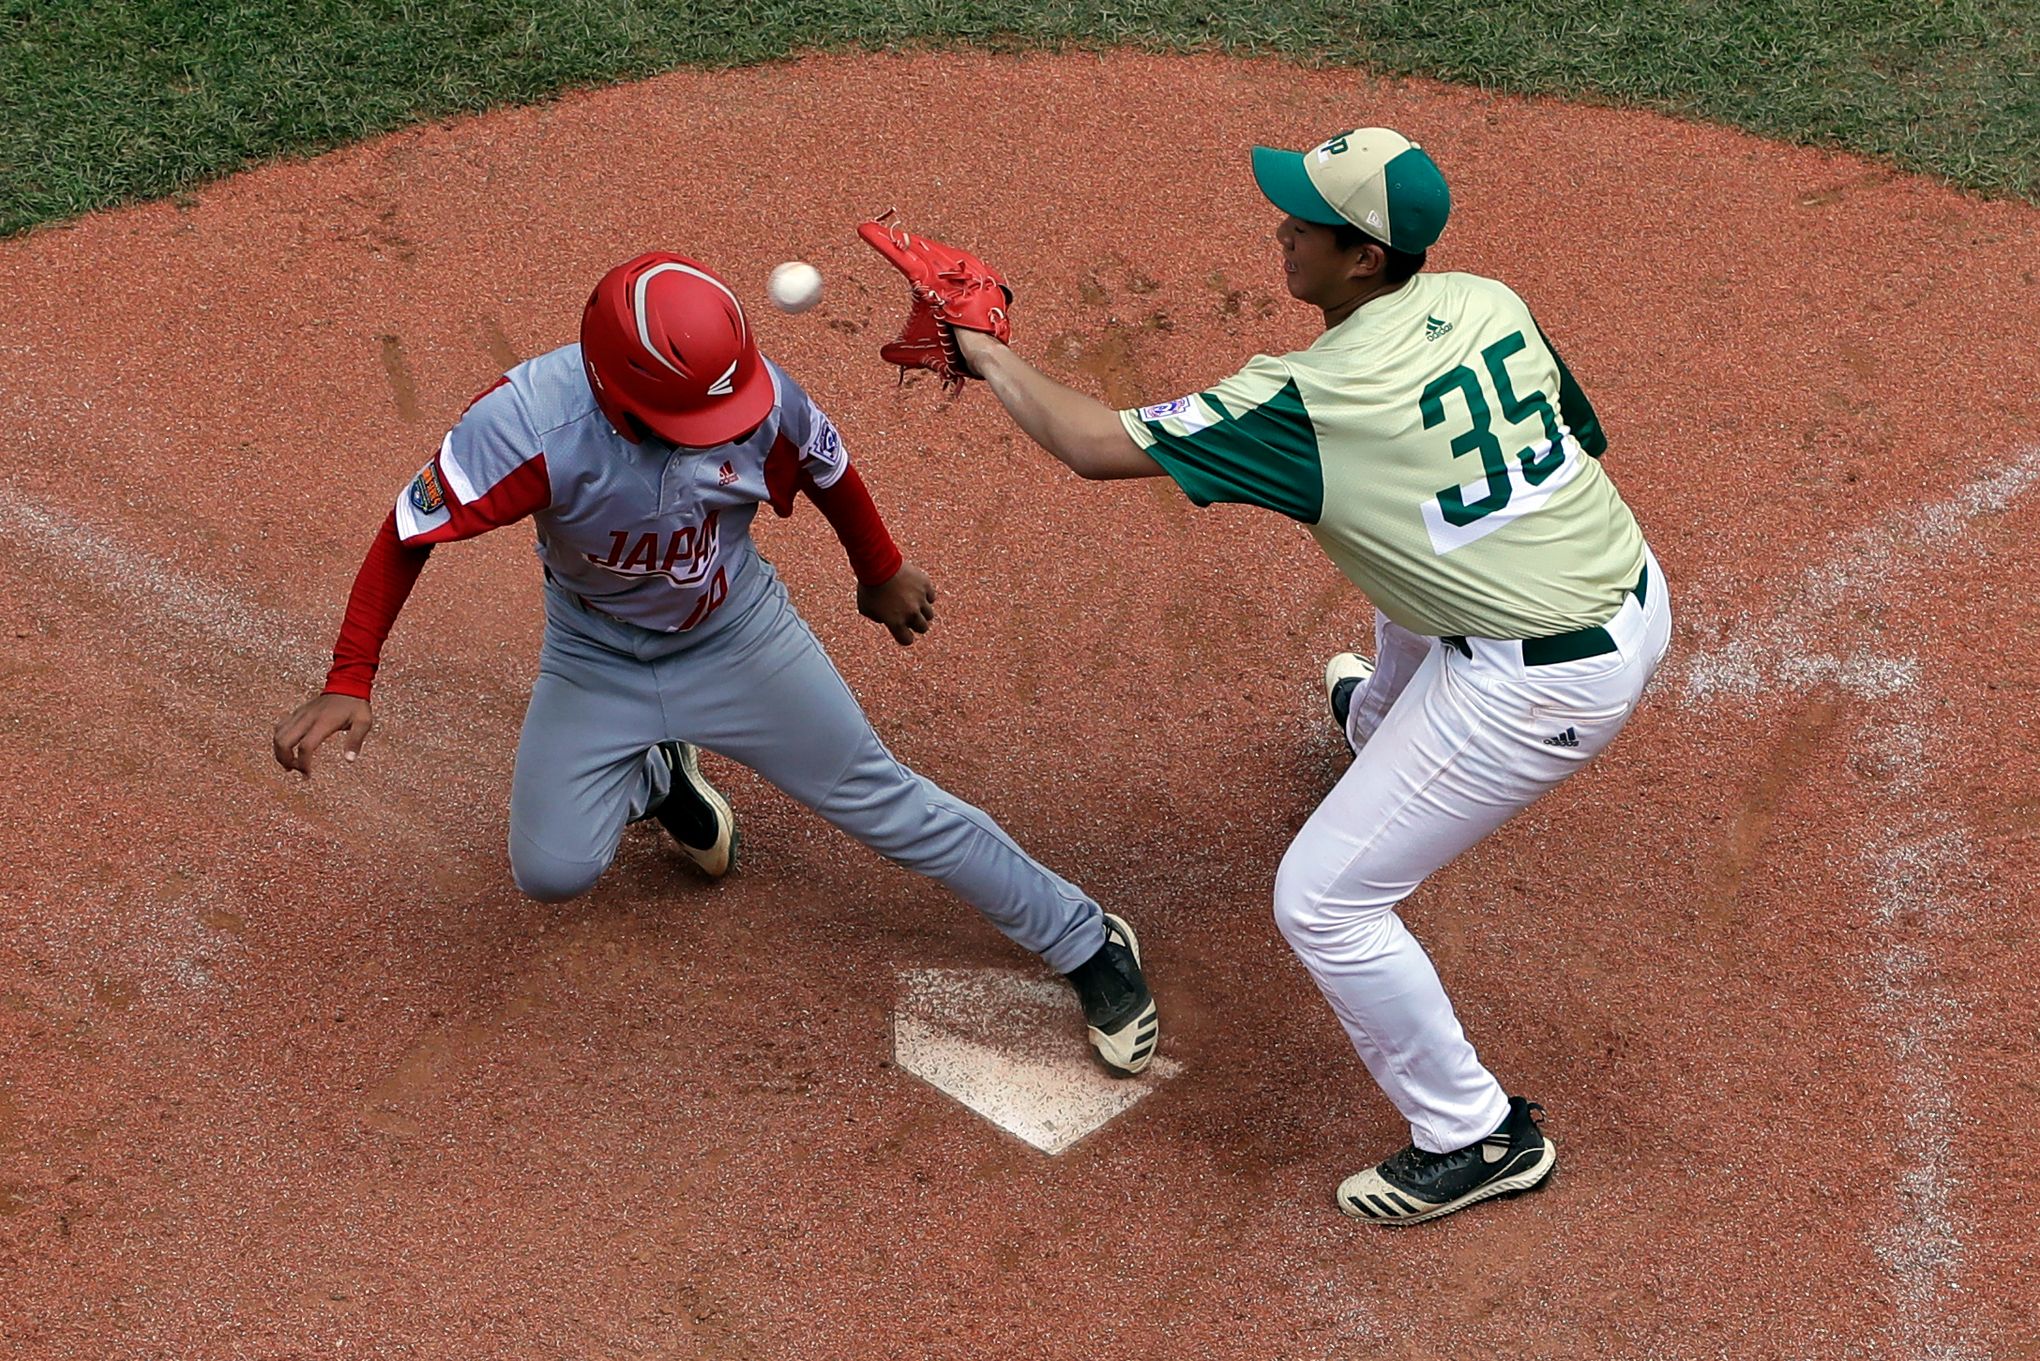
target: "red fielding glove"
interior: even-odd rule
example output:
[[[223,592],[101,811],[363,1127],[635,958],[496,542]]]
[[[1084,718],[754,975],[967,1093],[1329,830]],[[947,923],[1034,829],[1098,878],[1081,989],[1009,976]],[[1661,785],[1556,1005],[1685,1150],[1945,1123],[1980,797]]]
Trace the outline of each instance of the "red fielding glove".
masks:
[[[859,226],[859,235],[907,278],[912,299],[910,312],[897,338],[881,347],[881,358],[900,367],[903,380],[907,369],[922,368],[935,372],[947,388],[960,389],[967,378],[978,377],[968,366],[955,342],[953,327],[986,332],[1002,343],[1010,342],[1009,310],[1014,295],[1001,274],[970,253],[911,233],[892,221],[889,212]]]

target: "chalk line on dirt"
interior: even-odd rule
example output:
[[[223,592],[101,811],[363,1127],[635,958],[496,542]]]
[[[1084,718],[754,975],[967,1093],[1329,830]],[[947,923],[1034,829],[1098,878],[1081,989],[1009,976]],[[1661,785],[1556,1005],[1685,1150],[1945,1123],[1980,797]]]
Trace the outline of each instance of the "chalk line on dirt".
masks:
[[[123,540],[40,504],[0,481],[0,525],[43,557],[67,564],[90,582],[120,584],[124,604],[131,610],[124,622],[156,625],[151,631],[186,640],[195,632],[238,653],[258,653],[274,661],[299,665],[314,645],[283,618],[139,550],[132,540]],[[146,607],[137,608],[136,589],[146,597]]]
[[[1918,679],[1917,659],[1884,651],[1878,638],[1840,639],[1851,648],[1845,653],[1820,651],[1809,642],[1831,637],[1853,607],[1870,603],[1909,575],[1959,554],[1965,528],[1979,516],[2003,512],[2040,482],[2040,445],[2017,454],[1948,499],[1886,518],[1851,535],[1836,557],[1805,572],[1785,613],[1765,622],[1741,614],[1729,624],[1727,641],[1700,653],[1683,667],[1686,698],[1703,701],[1718,693],[1756,696],[1771,690],[1805,690],[1826,682],[1861,698],[1882,699],[1899,693]]]
[[[1922,796],[1926,765],[1919,754],[1932,748],[1932,736],[1920,722],[1903,717],[1870,725],[1857,757],[1876,762],[1890,777],[1864,786],[1884,816],[1873,819],[1859,859],[1868,888],[1866,933],[1875,942],[1859,967],[1869,1015],[1892,1059],[1898,1112],[1896,1140],[1903,1164],[1896,1183],[1897,1215],[1870,1245],[1894,1281],[1894,1315],[1888,1328],[1896,1355],[1926,1361],[1966,1361],[1978,1355],[1963,1337],[1961,1290],[1964,1244],[1955,1206],[1962,1182],[1957,1141],[1959,1114],[1944,1056],[1959,1040],[1965,1005],[1938,981],[1937,935],[1972,912],[1958,885],[1975,860],[1972,841],[1957,820]],[[1727,644],[1702,654],[1686,667],[1685,698],[1700,704],[1718,695],[1761,697],[1831,685],[1862,699],[1897,700],[1920,684],[1920,665],[1913,657],[1888,655],[1888,639],[1835,637],[1853,609],[1964,551],[1969,526],[1981,516],[2003,512],[2040,483],[2040,446],[2025,450],[1947,499],[1893,515],[1852,535],[1835,558],[1806,572],[1790,608],[1770,621],[1735,620]],[[1816,652],[1812,640],[1832,641],[1848,651]]]

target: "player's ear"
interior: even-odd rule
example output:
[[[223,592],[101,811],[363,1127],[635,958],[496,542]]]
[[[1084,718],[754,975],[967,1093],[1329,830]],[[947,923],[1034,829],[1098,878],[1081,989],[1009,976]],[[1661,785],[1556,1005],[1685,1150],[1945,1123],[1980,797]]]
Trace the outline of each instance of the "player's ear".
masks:
[[[1363,241],[1354,248],[1348,277],[1357,282],[1371,281],[1384,273],[1387,262],[1387,253],[1383,247],[1372,241]]]

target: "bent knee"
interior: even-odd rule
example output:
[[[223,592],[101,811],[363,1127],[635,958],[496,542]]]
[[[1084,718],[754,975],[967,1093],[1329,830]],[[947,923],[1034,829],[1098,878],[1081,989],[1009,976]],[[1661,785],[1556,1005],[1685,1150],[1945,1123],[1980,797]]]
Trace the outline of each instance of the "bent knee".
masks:
[[[1293,947],[1303,951],[1307,943],[1333,934],[1349,940],[1385,928],[1401,897],[1369,886],[1360,861],[1332,867],[1302,839],[1290,846],[1277,870],[1273,895],[1273,914],[1278,928]]]
[[[1295,947],[1321,919],[1322,889],[1317,877],[1310,872],[1306,856],[1299,856],[1297,845],[1293,843],[1278,867],[1273,890],[1273,913],[1276,924],[1282,935]]]
[[[564,902],[584,894],[592,888],[605,866],[601,864],[566,860],[528,847],[520,849],[513,845],[511,858],[513,879],[520,892],[536,901],[548,903]]]

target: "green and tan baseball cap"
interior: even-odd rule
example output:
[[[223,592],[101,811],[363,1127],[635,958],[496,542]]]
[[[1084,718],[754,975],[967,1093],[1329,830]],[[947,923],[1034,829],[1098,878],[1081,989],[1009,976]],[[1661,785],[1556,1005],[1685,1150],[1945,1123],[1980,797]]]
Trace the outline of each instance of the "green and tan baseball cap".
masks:
[[[1388,128],[1362,128],[1341,133],[1302,153],[1257,146],[1252,151],[1253,173],[1262,192],[1274,205],[1297,218],[1326,225],[1347,223],[1396,250],[1414,253],[1426,250],[1441,234],[1450,210],[1450,194],[1437,164],[1416,144]]]

